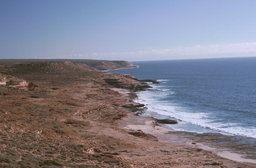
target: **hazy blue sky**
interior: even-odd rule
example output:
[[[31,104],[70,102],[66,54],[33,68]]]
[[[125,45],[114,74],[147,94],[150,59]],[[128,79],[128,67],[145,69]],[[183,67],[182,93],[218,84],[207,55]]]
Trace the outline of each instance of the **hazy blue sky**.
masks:
[[[0,0],[0,58],[69,58],[102,59],[146,60],[169,59],[200,58],[221,57],[256,56],[256,0],[135,0]]]

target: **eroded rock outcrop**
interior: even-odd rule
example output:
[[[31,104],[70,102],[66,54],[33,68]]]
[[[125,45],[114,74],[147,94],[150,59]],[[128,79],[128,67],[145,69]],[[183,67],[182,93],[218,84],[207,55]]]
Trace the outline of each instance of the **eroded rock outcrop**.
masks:
[[[147,84],[142,82],[137,82],[131,81],[133,82],[126,80],[122,80],[122,78],[107,78],[105,79],[104,79],[107,84],[108,82],[108,84],[113,86],[114,87],[118,88],[127,89],[133,91],[141,91],[145,90],[151,87]]]
[[[155,119],[156,122],[160,124],[177,124],[178,122],[176,120],[166,119]]]
[[[37,86],[38,88],[38,86],[31,82],[27,82],[26,80],[20,79],[19,78],[8,75],[0,74],[0,85],[7,87],[16,88],[28,90],[34,90]]]
[[[144,82],[148,82],[154,84],[159,84],[159,82],[157,80],[153,79],[142,79],[139,81]]]

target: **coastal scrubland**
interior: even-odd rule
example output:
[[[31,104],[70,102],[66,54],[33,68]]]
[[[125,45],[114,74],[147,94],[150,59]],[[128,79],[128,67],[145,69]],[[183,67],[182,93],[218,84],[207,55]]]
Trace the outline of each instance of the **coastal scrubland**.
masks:
[[[103,72],[99,70],[134,67],[130,63],[123,61],[65,60],[1,60],[0,66],[0,167],[116,167],[202,167],[237,168],[256,167],[255,164],[241,163],[222,158],[211,152],[194,147],[182,145],[178,143],[170,143],[162,141],[154,132],[162,129],[153,119],[141,117],[135,114],[144,106],[133,101],[137,92],[151,87],[145,81],[141,81],[129,75]],[[143,125],[153,130],[147,132],[143,131]],[[175,137],[179,141],[179,137],[169,134]]]

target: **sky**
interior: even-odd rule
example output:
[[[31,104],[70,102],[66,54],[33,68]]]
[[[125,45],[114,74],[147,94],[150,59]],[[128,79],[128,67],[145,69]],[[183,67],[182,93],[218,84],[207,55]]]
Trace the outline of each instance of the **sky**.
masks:
[[[256,0],[0,0],[0,59],[20,59],[25,58],[56,59],[96,59],[119,60],[137,61],[146,60],[161,60],[207,58],[236,57],[249,57],[256,56]]]

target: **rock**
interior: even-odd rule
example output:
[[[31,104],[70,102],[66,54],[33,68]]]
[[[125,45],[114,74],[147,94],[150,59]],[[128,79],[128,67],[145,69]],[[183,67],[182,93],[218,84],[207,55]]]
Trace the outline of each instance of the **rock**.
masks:
[[[132,90],[136,92],[139,91],[143,91],[149,88],[150,88],[152,87],[146,84],[147,83],[143,84],[143,83],[140,85],[132,86],[131,89]]]
[[[138,81],[140,81],[138,79],[129,74],[124,74],[125,77],[128,78]]]
[[[145,105],[144,104],[136,103],[129,103],[131,104],[126,104],[122,106],[126,108],[137,107],[144,107]]]
[[[28,90],[32,91],[33,90],[37,87],[38,87],[38,86],[31,82],[29,82],[27,86]]]
[[[6,86],[10,86],[19,85],[20,83],[20,81],[19,81],[10,80],[6,82]]]
[[[146,139],[150,139],[156,141],[158,141],[158,139],[154,136],[150,134],[147,134],[140,130],[132,131],[134,130],[130,131],[129,130],[128,134],[138,137],[140,137]]]
[[[220,163],[213,161],[211,162],[207,162],[203,164],[206,165],[214,165],[212,166],[222,165]]]
[[[153,79],[142,79],[139,81],[144,82],[149,82],[155,84],[159,84],[159,82],[157,80]]]
[[[160,124],[177,124],[178,122],[176,120],[164,119],[155,119],[156,122]]]
[[[128,93],[128,94],[130,98],[130,99],[134,99],[137,98],[137,94],[133,92],[132,92]]]
[[[119,82],[119,80],[115,78],[111,78],[107,79],[104,79],[106,83],[107,83],[117,88],[122,88],[121,82]]]
[[[128,108],[130,111],[135,112],[142,111],[144,106],[146,106],[144,104],[136,103],[129,103],[131,104],[126,104],[121,107]]]
[[[114,87],[119,88],[128,89],[135,92],[137,91],[141,91],[146,90],[146,89],[151,88],[147,83],[141,82],[133,83],[133,80],[129,81],[122,81],[121,79],[117,78],[107,78],[105,79],[104,79],[107,84],[108,82],[108,84],[113,86]]]

